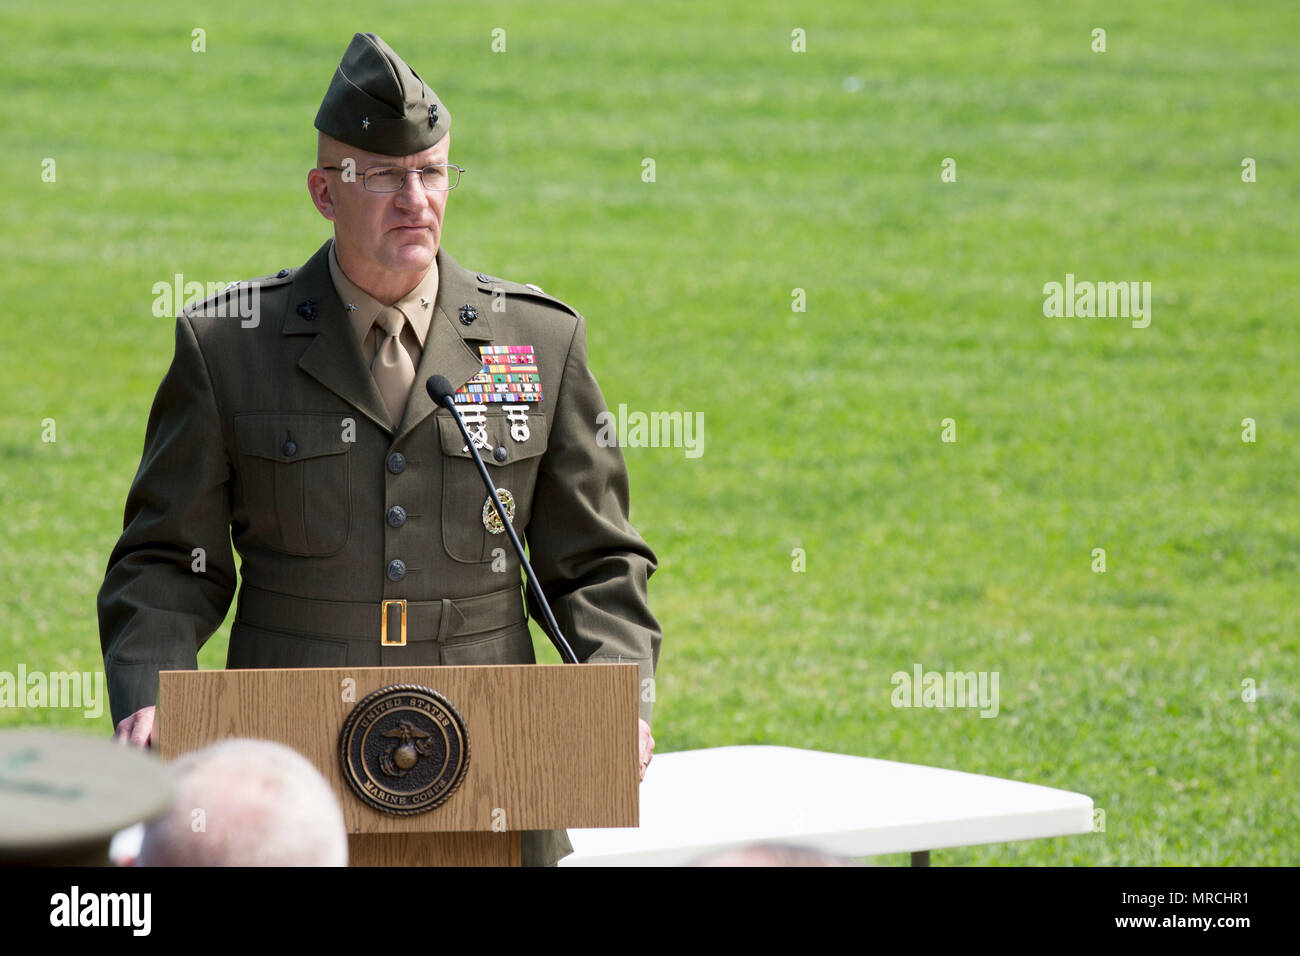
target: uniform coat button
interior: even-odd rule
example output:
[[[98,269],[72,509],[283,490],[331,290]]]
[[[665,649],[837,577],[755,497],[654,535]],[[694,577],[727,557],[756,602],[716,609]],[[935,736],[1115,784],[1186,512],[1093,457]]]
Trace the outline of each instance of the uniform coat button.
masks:
[[[497,462],[505,462],[508,456],[507,449],[503,446],[499,446],[494,449],[493,456]]]
[[[404,578],[407,569],[405,563],[400,559],[394,559],[387,564],[386,573],[389,580],[395,582],[399,582]]]
[[[394,452],[387,457],[387,467],[391,474],[400,474],[406,466],[407,461],[404,455],[399,452]]]
[[[293,457],[297,451],[297,446],[295,442],[291,440],[286,440],[282,446],[282,453],[287,457]]]
[[[394,505],[387,511],[387,523],[394,528],[399,528],[405,523],[407,516],[405,509],[401,506]]]

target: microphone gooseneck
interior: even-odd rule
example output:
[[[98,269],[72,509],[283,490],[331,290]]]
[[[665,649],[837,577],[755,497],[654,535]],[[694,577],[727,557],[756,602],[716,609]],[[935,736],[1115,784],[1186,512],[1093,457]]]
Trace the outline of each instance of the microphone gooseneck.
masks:
[[[464,438],[493,504],[524,570],[527,579],[543,612],[548,635],[565,663],[579,663],[572,649],[563,635],[511,522],[507,517],[492,480],[454,401],[454,390],[446,376],[434,375],[426,381],[426,390],[435,404],[450,410]]]

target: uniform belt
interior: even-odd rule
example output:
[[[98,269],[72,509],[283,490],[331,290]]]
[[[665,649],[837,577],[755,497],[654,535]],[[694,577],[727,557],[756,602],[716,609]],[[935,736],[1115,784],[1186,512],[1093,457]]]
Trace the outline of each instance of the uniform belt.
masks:
[[[379,642],[385,613],[387,617],[387,642],[391,645],[398,641],[400,633],[401,602],[394,600],[382,602],[344,602],[304,598],[269,591],[245,584],[241,587],[237,621],[270,630],[299,632],[363,642]],[[431,601],[405,601],[406,641],[435,641],[497,629],[524,622],[526,618],[521,592],[518,588],[509,588],[479,596]]]

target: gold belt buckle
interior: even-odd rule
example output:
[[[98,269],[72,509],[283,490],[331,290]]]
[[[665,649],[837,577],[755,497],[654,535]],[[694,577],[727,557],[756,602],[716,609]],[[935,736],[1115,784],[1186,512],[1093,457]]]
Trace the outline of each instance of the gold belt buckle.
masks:
[[[407,601],[403,599],[386,599],[381,602],[381,646],[405,646],[407,642]],[[387,625],[389,605],[401,605],[400,641],[389,641]]]

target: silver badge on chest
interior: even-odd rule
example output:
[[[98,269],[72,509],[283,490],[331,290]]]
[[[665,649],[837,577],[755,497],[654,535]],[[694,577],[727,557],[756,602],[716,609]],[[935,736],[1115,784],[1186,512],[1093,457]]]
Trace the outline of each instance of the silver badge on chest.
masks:
[[[530,432],[527,414],[529,407],[526,403],[521,405],[503,405],[510,427],[510,437],[517,442],[526,442],[530,437]]]
[[[475,447],[482,450],[487,450],[492,447],[487,435],[486,405],[480,404],[465,404],[459,409],[466,428],[469,433]],[[461,451],[468,451],[468,446],[463,446]]]

